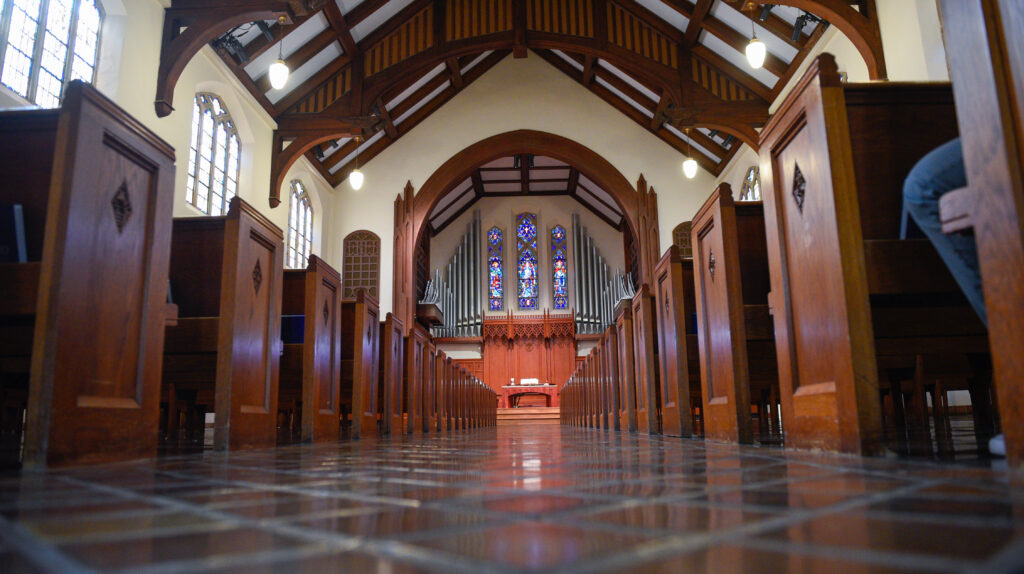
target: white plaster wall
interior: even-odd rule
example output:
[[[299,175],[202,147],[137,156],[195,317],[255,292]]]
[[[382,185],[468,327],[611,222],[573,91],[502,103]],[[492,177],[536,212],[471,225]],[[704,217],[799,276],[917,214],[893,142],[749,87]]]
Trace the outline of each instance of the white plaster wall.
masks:
[[[440,234],[430,239],[431,270],[441,269],[443,275],[447,264],[470,224],[474,211],[481,213],[481,268],[487,268],[486,232],[496,225],[504,231],[505,244],[504,287],[505,300],[502,312],[489,314],[504,314],[508,309],[518,313],[516,289],[515,218],[518,214],[526,212],[537,214],[538,258],[540,289],[538,310],[552,308],[550,229],[559,223],[566,229],[569,266],[569,308],[576,308],[576,295],[573,285],[573,275],[576,271],[573,255],[572,214],[576,213],[612,271],[624,269],[624,246],[622,233],[606,223],[569,196],[527,196],[511,198],[483,198],[449,225]],[[486,278],[482,295],[486,309],[487,292]]]
[[[336,229],[328,234],[329,240],[338,243],[352,230],[366,228],[380,235],[386,246],[393,238],[393,202],[408,180],[418,189],[440,165],[468,146],[490,136],[519,129],[532,129],[564,136],[590,148],[610,162],[633,184],[642,173],[658,193],[661,247],[671,244],[671,230],[678,222],[690,219],[713,188],[714,177],[702,169],[695,180],[686,180],[681,171],[682,155],[637,124],[531,52],[527,59],[506,58],[361,169],[367,178],[362,191],[354,192],[345,182],[336,188],[337,200],[334,204]],[[382,249],[380,310],[389,312],[392,301],[392,249]]]

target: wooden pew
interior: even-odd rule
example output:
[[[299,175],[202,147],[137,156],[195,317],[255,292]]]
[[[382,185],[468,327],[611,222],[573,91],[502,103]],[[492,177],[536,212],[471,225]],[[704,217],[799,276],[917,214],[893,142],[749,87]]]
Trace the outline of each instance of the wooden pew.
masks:
[[[644,404],[643,399],[638,397],[638,389],[636,383],[633,337],[632,302],[624,299],[617,306],[615,314],[616,322],[615,327],[617,347],[618,379],[619,383],[620,405],[619,413],[620,429],[635,432],[640,428],[647,428],[647,419],[639,420],[637,404]],[[646,409],[643,416],[646,417]]]
[[[403,373],[404,369],[403,352],[404,342],[402,321],[389,312],[380,327],[380,346],[381,362],[378,396],[383,408],[381,419],[381,434],[403,434],[405,428],[404,421],[404,396]]]
[[[987,348],[986,334],[927,240],[898,240],[902,182],[912,166],[926,152],[957,135],[949,86],[934,84],[841,84],[832,55],[819,56],[760,134],[760,161],[772,290],[769,302],[774,318],[782,408],[787,446],[876,455],[884,450],[877,357],[982,352]]]
[[[341,361],[342,380],[341,385],[342,406],[347,405],[347,410],[351,415],[349,434],[352,438],[374,437],[380,435],[379,412],[384,408],[379,399],[380,328],[378,303],[375,298],[360,289],[355,300],[342,300],[342,332],[350,335],[343,338]]]
[[[691,347],[695,342],[691,315],[695,305],[693,265],[692,259],[682,260],[677,246],[672,245],[660,259],[654,270],[654,283],[658,369],[658,389],[663,435],[688,437],[694,434],[694,407],[701,404],[701,391],[698,377],[693,375],[699,373],[699,360]]]
[[[174,149],[90,86],[76,81],[68,85],[61,109],[48,110],[16,110],[0,112],[0,161],[5,181],[0,186],[0,204],[20,204],[23,209],[27,262],[0,263],[0,392],[4,397],[5,422],[14,465],[24,437],[24,468],[41,468],[149,457],[155,453],[173,191]],[[23,411],[28,410],[25,428],[21,423]]]
[[[693,218],[692,243],[694,249],[698,331],[706,439],[747,443],[754,441],[750,404],[756,405],[761,423],[758,430],[763,440],[778,433],[773,414],[778,393],[778,375],[774,337],[768,306],[770,283],[763,206],[761,202],[734,203],[731,186],[721,183]]]
[[[1018,0],[940,0],[945,44],[955,98],[968,187],[943,196],[941,206],[944,231],[951,232],[970,228],[976,240],[988,318],[995,385],[1005,436],[1009,463],[1015,468],[1024,464],[1024,426],[1017,424],[1024,412],[1024,315],[1020,310],[1024,308],[1024,103],[1021,95],[1024,90],[1024,54],[1020,44],[1020,30],[1024,22],[1024,8]]]
[[[624,410],[621,404],[621,387],[619,379],[620,375],[618,363],[618,345],[615,325],[610,325],[603,334],[601,341],[602,355],[604,362],[604,389],[608,399],[607,408],[607,428],[614,430],[623,430],[620,413]]]
[[[422,419],[421,424],[421,432],[425,434],[436,431],[437,426],[436,385],[438,352],[432,338],[428,338],[424,351],[423,374],[420,411]]]
[[[216,414],[214,429],[214,449],[229,450],[275,445],[276,438],[283,266],[283,236],[281,230],[240,198],[232,198],[227,216],[175,218],[171,242],[170,279],[173,296],[179,311],[178,325],[167,327],[162,384],[167,396],[167,435],[173,437],[182,406],[192,415],[191,420],[204,426],[205,412],[211,408]],[[192,431],[203,432],[194,424]]]
[[[403,430],[409,434],[421,434],[423,430],[423,407],[424,382],[428,377],[427,371],[433,367],[427,360],[426,351],[430,338],[429,334],[420,324],[414,324],[413,328],[405,339],[405,365],[404,374],[405,410],[407,414],[406,425]]]
[[[657,434],[661,432],[661,421],[659,387],[658,358],[656,352],[656,317],[654,313],[654,298],[648,285],[643,284],[637,290],[632,302],[633,350],[635,372],[636,394],[637,400],[636,404],[638,431],[650,434]]]
[[[278,405],[279,422],[283,414],[293,431],[298,429],[303,442],[333,440],[339,439],[341,415],[341,383],[342,327],[339,273],[317,256],[311,255],[306,270],[284,270],[282,312],[282,333],[284,337],[284,349],[281,358]]]
[[[439,432],[448,430],[447,414],[448,410],[447,396],[448,374],[448,364],[449,360],[443,351],[438,351],[436,358],[434,389],[435,419],[436,419],[434,428]]]

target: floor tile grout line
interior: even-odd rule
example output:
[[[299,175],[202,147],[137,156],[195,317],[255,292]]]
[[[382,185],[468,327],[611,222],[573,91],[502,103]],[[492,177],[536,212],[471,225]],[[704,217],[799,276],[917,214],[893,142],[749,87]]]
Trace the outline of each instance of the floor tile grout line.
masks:
[[[40,538],[29,532],[23,527],[0,516],[0,538],[14,553],[47,572],[62,574],[90,574],[96,571],[89,568],[58,550],[56,546]]]
[[[326,533],[289,525],[267,523],[224,513],[191,503],[187,503],[159,496],[154,496],[148,498],[155,503],[186,510],[215,519],[234,523],[239,526],[250,527],[287,537],[298,538],[308,542],[327,544],[342,552],[360,549],[366,549],[373,551],[388,550],[391,558],[401,561],[411,555],[417,558],[420,563],[473,572],[479,571],[478,566],[471,570],[467,568],[457,560],[451,560],[443,553],[433,553],[421,548],[398,543],[370,540],[365,537]],[[119,492],[117,488],[68,478],[69,483],[115,494]],[[130,498],[148,497],[126,490],[123,495]]]
[[[910,570],[927,569],[933,571],[956,572],[969,568],[980,566],[982,562],[967,560],[961,560],[945,557],[935,558],[929,555],[901,552],[884,552],[871,549],[858,548],[854,549],[828,545],[794,543],[785,541],[771,541],[753,538],[744,538],[734,543],[740,546],[770,552],[781,553],[780,548],[800,554],[840,561],[859,563],[881,566],[894,566]]]
[[[742,525],[723,533],[710,533],[696,537],[702,541],[699,547],[704,547],[725,542],[729,542],[749,536],[754,536],[775,530],[779,530],[812,520],[849,510],[865,503],[880,502],[894,495],[892,492],[874,494],[862,500],[846,502],[824,510],[820,509],[803,509],[779,517]],[[580,572],[590,572],[594,571],[590,565],[582,566]]]

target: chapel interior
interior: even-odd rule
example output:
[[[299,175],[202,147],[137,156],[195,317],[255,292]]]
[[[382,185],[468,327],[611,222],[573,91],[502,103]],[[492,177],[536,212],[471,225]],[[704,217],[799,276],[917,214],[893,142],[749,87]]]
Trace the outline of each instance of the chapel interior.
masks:
[[[1024,3],[1013,0],[0,0],[0,344],[0,572],[468,572],[995,572],[1024,572],[1024,111]]]

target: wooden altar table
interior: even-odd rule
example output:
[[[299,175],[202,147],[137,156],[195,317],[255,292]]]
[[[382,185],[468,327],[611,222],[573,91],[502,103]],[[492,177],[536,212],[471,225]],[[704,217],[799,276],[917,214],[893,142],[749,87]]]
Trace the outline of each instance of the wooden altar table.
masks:
[[[559,406],[558,398],[559,394],[557,385],[548,384],[546,385],[506,385],[501,387],[501,401],[500,408],[511,408],[513,405],[512,398],[518,395],[529,393],[542,394],[547,396],[547,402],[549,407],[555,407]]]

